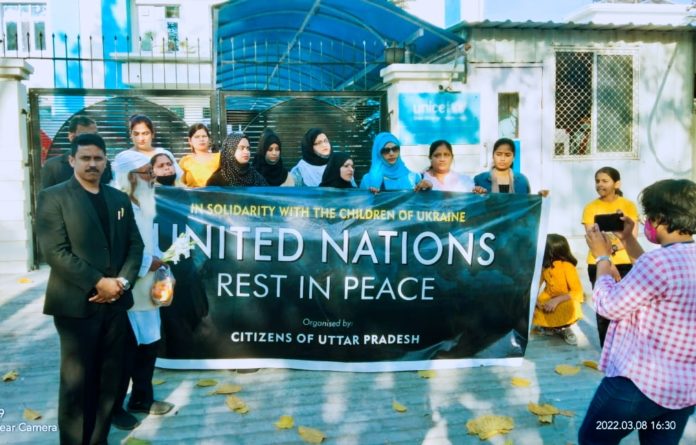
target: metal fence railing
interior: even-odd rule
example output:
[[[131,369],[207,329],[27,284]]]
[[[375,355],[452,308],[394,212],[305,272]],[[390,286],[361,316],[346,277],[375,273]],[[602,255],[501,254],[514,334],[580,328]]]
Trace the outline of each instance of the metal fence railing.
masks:
[[[132,38],[128,36],[89,36],[47,35],[27,33],[1,36],[0,54],[3,58],[21,59],[50,72],[52,84],[43,86],[58,88],[117,88],[210,89],[212,85],[212,43],[209,39],[193,38],[182,38],[174,47],[164,38],[160,39],[150,36]]]

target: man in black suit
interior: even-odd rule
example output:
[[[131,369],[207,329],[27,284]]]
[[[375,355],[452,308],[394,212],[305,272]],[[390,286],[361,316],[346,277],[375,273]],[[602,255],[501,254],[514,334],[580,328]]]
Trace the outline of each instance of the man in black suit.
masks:
[[[61,444],[106,444],[114,403],[119,387],[128,322],[126,311],[134,304],[129,288],[135,280],[142,261],[143,244],[135,222],[130,201],[124,193],[99,183],[106,165],[106,152],[104,140],[96,134],[84,134],[74,138],[70,159],[75,174],[71,179],[42,191],[38,198],[36,223],[39,243],[51,269],[46,292],[44,314],[52,315],[60,340],[61,360],[58,418]]]
[[[44,164],[41,171],[41,188],[43,189],[70,179],[73,175],[73,169],[69,161],[70,153],[66,153],[59,156],[55,156],[48,159]],[[68,131],[68,141],[72,142],[77,135],[90,133],[95,134],[98,132],[96,122],[87,116],[76,116],[70,120]],[[112,174],[110,164],[107,159],[106,168],[101,178],[101,184],[108,184],[112,179]]]

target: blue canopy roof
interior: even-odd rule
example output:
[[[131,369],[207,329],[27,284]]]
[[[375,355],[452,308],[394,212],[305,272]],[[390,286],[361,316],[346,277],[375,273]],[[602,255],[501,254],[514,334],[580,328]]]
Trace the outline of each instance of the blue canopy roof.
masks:
[[[383,51],[395,41],[399,46],[409,45],[412,62],[421,60],[445,48],[464,43],[462,38],[415,17],[385,0],[233,0],[213,7],[213,40],[217,45],[215,53],[216,87],[227,90],[367,90],[380,83],[379,70],[385,66]]]

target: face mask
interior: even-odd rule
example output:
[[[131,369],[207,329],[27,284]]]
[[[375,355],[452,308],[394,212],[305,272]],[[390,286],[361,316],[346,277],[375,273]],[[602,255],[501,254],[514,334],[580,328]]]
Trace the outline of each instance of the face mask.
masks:
[[[659,243],[657,237],[657,233],[656,229],[652,224],[650,220],[646,219],[644,226],[644,233],[646,237],[646,239],[652,243],[657,244]]]
[[[175,182],[176,178],[176,174],[171,174],[173,175],[160,176],[156,177],[156,180],[159,184],[167,186],[173,186]]]

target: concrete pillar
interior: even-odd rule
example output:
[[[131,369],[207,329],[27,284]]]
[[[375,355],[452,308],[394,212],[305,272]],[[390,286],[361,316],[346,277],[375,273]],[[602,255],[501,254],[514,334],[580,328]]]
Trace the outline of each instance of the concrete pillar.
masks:
[[[7,59],[0,59],[0,133],[3,139],[0,145],[0,220],[0,273],[25,273],[33,266],[33,248],[31,214],[31,187],[29,171],[29,146],[27,134],[27,120],[29,107],[26,88],[23,83],[33,72],[33,68],[23,60]]]

